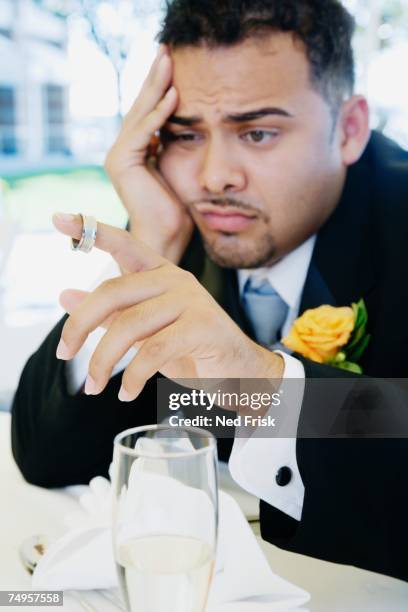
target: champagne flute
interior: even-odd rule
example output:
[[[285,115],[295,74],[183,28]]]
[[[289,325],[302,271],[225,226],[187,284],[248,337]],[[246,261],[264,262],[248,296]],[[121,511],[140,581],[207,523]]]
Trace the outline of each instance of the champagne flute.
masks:
[[[127,430],[117,435],[114,441],[113,470],[114,507],[113,514],[113,547],[121,591],[128,612],[204,612],[215,563],[218,520],[217,458],[216,441],[210,432],[197,428],[176,428],[165,425],[152,425]]]

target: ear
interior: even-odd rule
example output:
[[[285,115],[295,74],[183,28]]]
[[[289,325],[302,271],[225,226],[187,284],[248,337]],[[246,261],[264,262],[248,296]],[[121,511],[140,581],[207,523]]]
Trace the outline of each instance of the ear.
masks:
[[[339,124],[341,143],[341,154],[343,162],[346,166],[351,165],[358,161],[367,145],[370,136],[369,117],[369,108],[366,98],[356,95],[343,104],[340,114],[339,120]]]

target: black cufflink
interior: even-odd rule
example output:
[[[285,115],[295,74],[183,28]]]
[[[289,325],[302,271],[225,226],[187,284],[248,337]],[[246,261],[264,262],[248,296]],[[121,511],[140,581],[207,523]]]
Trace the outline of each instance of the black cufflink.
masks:
[[[275,478],[276,482],[279,486],[284,486],[288,484],[291,480],[292,478],[292,471],[289,467],[285,466],[282,466],[278,471]]]

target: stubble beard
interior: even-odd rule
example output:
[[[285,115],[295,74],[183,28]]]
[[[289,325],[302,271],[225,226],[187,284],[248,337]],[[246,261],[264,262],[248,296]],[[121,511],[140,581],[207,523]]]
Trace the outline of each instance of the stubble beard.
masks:
[[[255,243],[249,244],[245,244],[241,238],[236,234],[223,234],[222,244],[217,239],[211,242],[207,240],[205,236],[201,234],[205,251],[210,259],[222,268],[239,269],[255,269],[272,265],[276,259],[276,245],[271,235],[265,232]]]

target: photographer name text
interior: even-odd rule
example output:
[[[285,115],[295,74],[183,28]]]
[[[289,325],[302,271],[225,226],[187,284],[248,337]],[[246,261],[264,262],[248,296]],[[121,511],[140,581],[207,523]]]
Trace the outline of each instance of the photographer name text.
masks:
[[[276,427],[275,418],[269,415],[267,416],[237,415],[236,417],[218,416],[199,415],[192,418],[176,415],[172,415],[169,419],[169,425],[172,427],[202,427],[200,428],[212,427]]]

